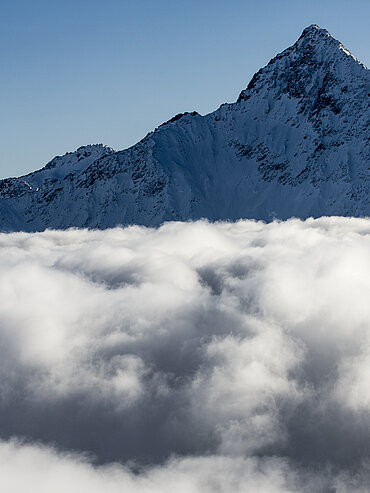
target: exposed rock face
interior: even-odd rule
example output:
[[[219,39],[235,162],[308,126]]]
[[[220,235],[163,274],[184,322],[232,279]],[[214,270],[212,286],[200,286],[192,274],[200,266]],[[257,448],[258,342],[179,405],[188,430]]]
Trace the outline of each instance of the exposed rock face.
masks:
[[[0,181],[0,229],[6,231],[77,227],[101,228],[130,224],[158,225],[164,221],[206,218],[210,220],[248,218],[263,219],[333,215],[370,216],[369,188],[370,184],[370,71],[325,30],[313,25],[305,29],[295,44],[271,60],[268,65],[255,74],[246,89],[242,91],[236,103],[223,105],[214,112],[202,117],[195,112],[177,115],[129,149],[116,152],[102,145],[86,146],[64,156],[55,158],[42,169],[25,176]]]

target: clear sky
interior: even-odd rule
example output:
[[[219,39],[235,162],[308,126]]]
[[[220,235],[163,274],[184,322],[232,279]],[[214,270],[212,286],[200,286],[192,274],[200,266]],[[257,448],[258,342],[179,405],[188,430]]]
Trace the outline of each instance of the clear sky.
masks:
[[[126,148],[139,140],[148,132],[178,112],[195,110],[202,114],[212,111],[224,102],[234,101],[256,71],[278,53],[295,42],[305,27],[314,23],[326,28],[366,65],[370,66],[370,0],[94,0],[0,0],[0,177],[15,176],[43,167],[51,158],[90,143],[103,143],[118,149]]]

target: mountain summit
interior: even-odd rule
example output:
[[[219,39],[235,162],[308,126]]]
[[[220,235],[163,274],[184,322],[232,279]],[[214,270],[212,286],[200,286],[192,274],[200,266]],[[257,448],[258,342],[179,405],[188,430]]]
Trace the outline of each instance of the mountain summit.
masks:
[[[370,82],[369,70],[324,29],[313,24],[305,29],[296,43],[278,55],[254,75],[246,89],[241,92],[236,103],[225,104],[212,113],[202,116],[195,112],[177,115],[128,150],[116,151],[102,145],[81,147],[77,151],[54,159],[42,169],[25,176],[0,181],[0,229],[6,231],[77,227],[102,228],[131,224],[158,225],[164,221],[206,218],[213,220],[248,218],[263,219],[332,215],[359,216],[370,215],[369,187],[370,183],[370,112],[369,108]]]

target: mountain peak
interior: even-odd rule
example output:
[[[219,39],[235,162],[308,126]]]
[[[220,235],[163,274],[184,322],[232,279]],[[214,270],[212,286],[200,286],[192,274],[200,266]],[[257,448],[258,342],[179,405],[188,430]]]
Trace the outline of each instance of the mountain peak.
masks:
[[[336,39],[325,29],[320,27],[316,24],[312,24],[304,29],[301,35],[296,42],[291,48],[304,49],[308,46],[313,46],[317,53],[324,52],[328,47],[328,45],[332,45],[334,49],[341,46],[340,42]]]
[[[319,90],[323,82],[331,80],[339,86],[343,81],[343,86],[347,85],[347,80],[352,79],[355,75],[363,79],[365,67],[336,39],[325,29],[321,28],[317,24],[312,24],[303,30],[302,34],[294,44],[276,56],[264,67],[259,70],[253,77],[245,90],[240,93],[238,102],[248,100],[252,94],[257,94],[264,90],[273,91],[277,99],[283,93],[299,99],[312,92],[314,86]]]
[[[312,24],[303,30],[302,34],[294,45],[283,52],[284,53],[294,49],[299,50],[306,50],[308,46],[313,48],[318,56],[324,56],[325,58],[336,53],[339,55],[343,56],[343,53],[364,67],[364,65],[339,41],[335,38],[325,29],[321,28],[316,24]],[[329,53],[327,52],[329,47]]]
[[[330,33],[325,29],[321,28],[316,24],[311,24],[311,25],[305,28],[302,33],[299,39],[309,37],[325,36],[329,36],[331,37]]]

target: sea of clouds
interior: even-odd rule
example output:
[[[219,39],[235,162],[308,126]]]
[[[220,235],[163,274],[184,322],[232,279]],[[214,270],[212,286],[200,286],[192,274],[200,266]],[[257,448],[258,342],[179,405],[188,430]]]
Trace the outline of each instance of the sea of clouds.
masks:
[[[370,473],[370,220],[333,217],[266,223],[251,221],[211,224],[207,222],[168,223],[157,229],[134,227],[97,231],[79,230],[0,234],[0,490],[9,493],[39,492],[118,493],[369,492]]]

